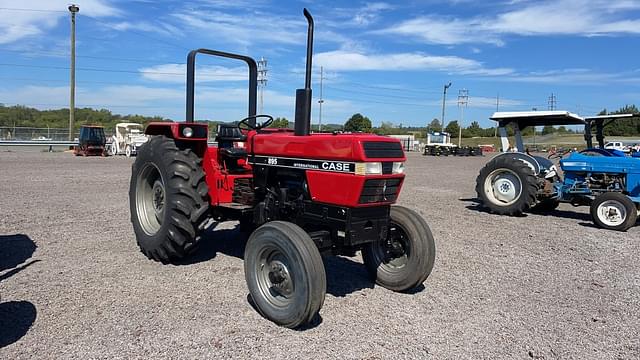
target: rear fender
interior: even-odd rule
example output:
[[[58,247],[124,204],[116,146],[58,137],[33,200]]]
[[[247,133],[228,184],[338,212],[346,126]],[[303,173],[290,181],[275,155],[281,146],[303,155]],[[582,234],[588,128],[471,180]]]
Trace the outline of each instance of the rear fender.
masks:
[[[164,122],[150,122],[145,129],[145,134],[150,136],[161,135],[174,139],[178,143],[179,141],[179,147],[192,148],[200,157],[204,157],[207,148],[208,132],[208,124],[190,123]],[[190,129],[191,136],[185,136],[189,133],[188,129]]]

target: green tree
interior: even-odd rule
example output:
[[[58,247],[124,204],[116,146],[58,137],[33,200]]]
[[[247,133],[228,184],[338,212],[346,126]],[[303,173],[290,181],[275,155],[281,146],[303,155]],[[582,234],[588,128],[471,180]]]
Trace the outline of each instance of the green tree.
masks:
[[[270,127],[275,128],[288,128],[289,126],[289,122],[286,118],[282,117],[276,117]]]
[[[431,131],[440,131],[442,126],[440,122],[437,118],[434,118],[430,123],[428,126],[428,130]]]
[[[551,125],[545,125],[542,130],[541,134],[543,135],[547,135],[555,133],[556,129]]]
[[[465,137],[477,137],[482,136],[483,132],[482,129],[477,121],[473,121],[470,126],[464,129],[463,130],[462,136]]]
[[[356,113],[348,119],[344,126],[344,130],[350,132],[359,132],[357,131],[366,132],[370,132],[372,127],[370,119],[366,117],[359,113]]]
[[[457,136],[459,132],[460,127],[458,123],[458,121],[450,121],[447,125],[445,129],[445,131],[452,135]]]

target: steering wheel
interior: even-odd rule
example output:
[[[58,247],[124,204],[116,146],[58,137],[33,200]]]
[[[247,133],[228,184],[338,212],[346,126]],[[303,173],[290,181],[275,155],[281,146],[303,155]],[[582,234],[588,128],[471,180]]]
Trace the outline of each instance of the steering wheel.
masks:
[[[272,124],[274,120],[272,116],[264,114],[260,115],[253,115],[245,118],[241,120],[238,124],[238,128],[241,129],[245,129],[240,125],[244,125],[247,129],[254,130],[259,130],[263,128],[265,128]],[[268,119],[258,125],[251,125],[248,121],[252,119],[257,119],[259,118],[266,118]]]

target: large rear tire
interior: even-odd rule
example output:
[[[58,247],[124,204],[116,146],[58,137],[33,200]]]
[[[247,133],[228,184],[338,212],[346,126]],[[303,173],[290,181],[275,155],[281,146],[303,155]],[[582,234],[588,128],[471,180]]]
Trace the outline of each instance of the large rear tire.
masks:
[[[245,277],[251,297],[258,311],[266,318],[279,325],[290,328],[295,328],[311,322],[318,313],[323,304],[326,291],[326,275],[321,256],[314,242],[303,229],[292,223],[280,221],[272,221],[258,228],[249,238],[245,248],[244,259]]]
[[[410,290],[422,284],[430,274],[433,268],[435,260],[435,242],[432,234],[425,220],[414,211],[400,206],[392,206],[390,212],[390,223],[388,236],[386,240],[368,244],[362,252],[364,262],[370,274],[377,284],[394,291],[405,291]]]
[[[506,156],[501,156],[492,160],[481,169],[476,181],[476,192],[479,199],[484,206],[494,213],[513,216],[520,215],[536,204],[536,198],[538,190],[538,183],[532,169],[524,161]]]
[[[592,203],[590,209],[590,213],[595,224],[600,227],[609,230],[626,231],[637,223],[638,208],[629,197],[621,193],[609,192],[597,196]]]
[[[138,245],[146,257],[165,263],[180,259],[192,252],[196,247],[200,239],[200,235],[208,216],[209,203],[208,198],[208,189],[202,167],[202,161],[190,148],[179,148],[173,139],[162,136],[154,136],[149,142],[140,148],[140,152],[133,165],[129,194],[131,218]]]

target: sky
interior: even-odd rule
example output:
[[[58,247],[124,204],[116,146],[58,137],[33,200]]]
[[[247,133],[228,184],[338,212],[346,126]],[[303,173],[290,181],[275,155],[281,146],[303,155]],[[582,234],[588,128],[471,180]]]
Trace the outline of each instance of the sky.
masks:
[[[267,59],[267,80],[263,95],[263,113],[294,120],[295,89],[304,87],[306,23],[301,11],[306,6],[315,18],[316,27],[313,66],[313,123],[319,122],[320,70],[322,66],[322,123],[344,123],[353,113],[362,113],[378,126],[382,121],[405,126],[423,126],[441,116],[444,84],[452,83],[447,92],[445,122],[461,120],[465,126],[476,120],[484,127],[493,126],[489,118],[494,111],[548,110],[552,93],[556,108],[590,116],[604,109],[615,110],[627,104],[640,105],[640,0],[517,0],[495,1],[454,0],[416,0],[385,2],[349,1],[191,0],[183,1],[154,0],[78,0],[76,47],[76,107],[106,108],[118,114],[156,115],[183,121],[185,110],[185,66],[187,51],[202,47]],[[0,103],[50,109],[69,107],[70,19],[67,0],[0,0]],[[245,63],[225,59],[198,56],[195,118],[236,122],[247,115],[247,72]],[[468,106],[458,106],[458,97],[465,88],[468,92]]]

